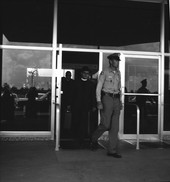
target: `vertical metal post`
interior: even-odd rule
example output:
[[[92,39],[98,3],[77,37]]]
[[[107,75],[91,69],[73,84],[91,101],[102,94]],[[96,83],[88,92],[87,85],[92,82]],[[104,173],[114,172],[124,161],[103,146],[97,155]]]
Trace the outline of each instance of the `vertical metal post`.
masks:
[[[103,52],[100,52],[99,55],[99,73],[102,71],[103,67]]]
[[[53,141],[54,137],[54,132],[55,128],[54,130],[55,120],[55,107],[56,97],[55,99],[56,95],[56,77],[55,73],[56,69],[56,59],[57,53],[56,55],[57,43],[57,0],[54,0],[54,6],[53,23],[53,36],[52,49],[53,47],[52,54],[52,78],[51,99],[51,134],[52,132],[51,138]]]
[[[56,101],[56,146],[55,150],[58,151],[59,151],[60,141],[60,118],[61,102],[61,78],[63,73],[62,70],[62,44],[59,44],[59,53],[57,63],[58,63],[57,66],[56,74],[57,76],[57,87],[56,92],[57,96]]]
[[[139,145],[140,135],[139,137],[140,133],[140,111],[138,106],[136,104],[137,112],[137,142],[136,149],[139,150]]]
[[[126,103],[124,101],[125,95],[124,91],[125,93],[125,54],[124,56],[121,52],[120,58],[121,60],[119,64],[119,68],[121,72],[121,90],[122,94],[121,98],[123,106],[126,106],[125,105]],[[120,123],[119,128],[120,136],[124,134],[123,127],[124,129],[124,110],[125,108],[123,107],[122,111],[121,109],[120,119]]]
[[[103,69],[103,52],[99,52],[99,65],[98,76],[98,78],[100,74]],[[98,109],[98,124],[100,124],[100,112]]]
[[[161,25],[160,29],[161,27],[160,34],[160,40],[161,62],[159,65],[159,90],[160,96],[158,96],[159,98],[159,109],[158,107],[159,115],[160,117],[158,118],[159,126],[158,125],[159,130],[158,133],[160,137],[161,142],[163,137],[162,135],[163,129],[163,119],[164,105],[163,107],[164,99],[164,65],[165,57],[164,59],[165,47],[165,5],[163,0],[161,10]]]

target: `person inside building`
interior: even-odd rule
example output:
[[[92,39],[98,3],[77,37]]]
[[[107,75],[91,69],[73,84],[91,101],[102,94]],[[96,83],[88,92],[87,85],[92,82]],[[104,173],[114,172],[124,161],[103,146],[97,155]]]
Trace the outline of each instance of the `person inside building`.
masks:
[[[97,103],[97,107],[100,111],[101,116],[101,120],[99,125],[95,132],[93,134],[91,140],[91,150],[96,150],[98,146],[98,138],[107,130],[109,134],[109,138],[107,151],[107,155],[112,157],[121,158],[119,144],[118,131],[119,133],[119,120],[120,110],[122,109],[121,94],[121,74],[119,70],[120,53],[115,53],[113,54],[112,54],[107,57],[109,61],[109,67],[104,70],[100,73],[99,78],[97,85],[96,91]]]
[[[15,101],[13,93],[11,91],[10,86],[6,83],[4,83],[3,91],[1,95],[1,120],[4,121],[10,121],[10,122],[14,120],[15,110]]]
[[[37,103],[36,98],[38,98],[38,93],[36,87],[30,87],[30,88],[26,96],[28,99],[27,103],[26,104],[26,117],[30,118],[34,118],[34,120],[37,116]]]
[[[73,94],[74,84],[74,80],[72,79],[72,75],[70,71],[66,71],[65,77],[62,77],[62,82],[61,89],[63,93],[62,92],[61,101],[61,137],[66,137],[70,134],[71,126],[71,102]]]

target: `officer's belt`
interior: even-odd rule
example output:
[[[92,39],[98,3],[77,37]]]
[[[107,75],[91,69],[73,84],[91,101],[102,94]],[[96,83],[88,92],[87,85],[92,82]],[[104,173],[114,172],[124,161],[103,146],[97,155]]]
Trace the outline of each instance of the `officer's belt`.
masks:
[[[102,95],[107,95],[114,98],[120,98],[120,93],[111,93],[102,91]]]

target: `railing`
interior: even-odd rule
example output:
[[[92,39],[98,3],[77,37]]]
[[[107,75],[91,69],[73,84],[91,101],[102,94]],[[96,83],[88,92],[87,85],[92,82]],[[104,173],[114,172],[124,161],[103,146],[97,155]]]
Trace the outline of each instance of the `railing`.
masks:
[[[140,110],[138,105],[136,104],[128,104],[130,103],[126,104],[127,105],[135,106],[136,107],[137,121],[137,126],[136,130],[137,128],[136,141],[136,150],[139,150],[140,149],[139,145],[140,141]],[[107,141],[108,139],[108,135],[104,134],[106,135],[103,135],[99,138],[100,142],[99,140],[99,145],[100,145],[104,148],[106,149],[105,143],[104,145],[101,141]]]
[[[136,141],[136,149],[139,150],[140,149],[139,145],[140,139],[140,135],[139,137],[140,133],[140,110],[138,105],[136,104],[128,104],[130,103],[126,104],[127,105],[131,105],[136,107],[137,121],[137,128]]]
[[[139,137],[140,131],[140,110],[138,105],[134,105],[136,106],[137,114],[137,140],[136,149],[139,150],[139,143],[140,137],[139,139],[140,135]]]

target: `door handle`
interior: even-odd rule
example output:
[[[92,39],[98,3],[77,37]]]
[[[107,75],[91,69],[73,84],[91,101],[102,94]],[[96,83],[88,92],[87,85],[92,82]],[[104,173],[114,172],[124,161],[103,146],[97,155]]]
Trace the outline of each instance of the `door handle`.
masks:
[[[53,104],[58,105],[60,105],[56,102],[52,102]]]

